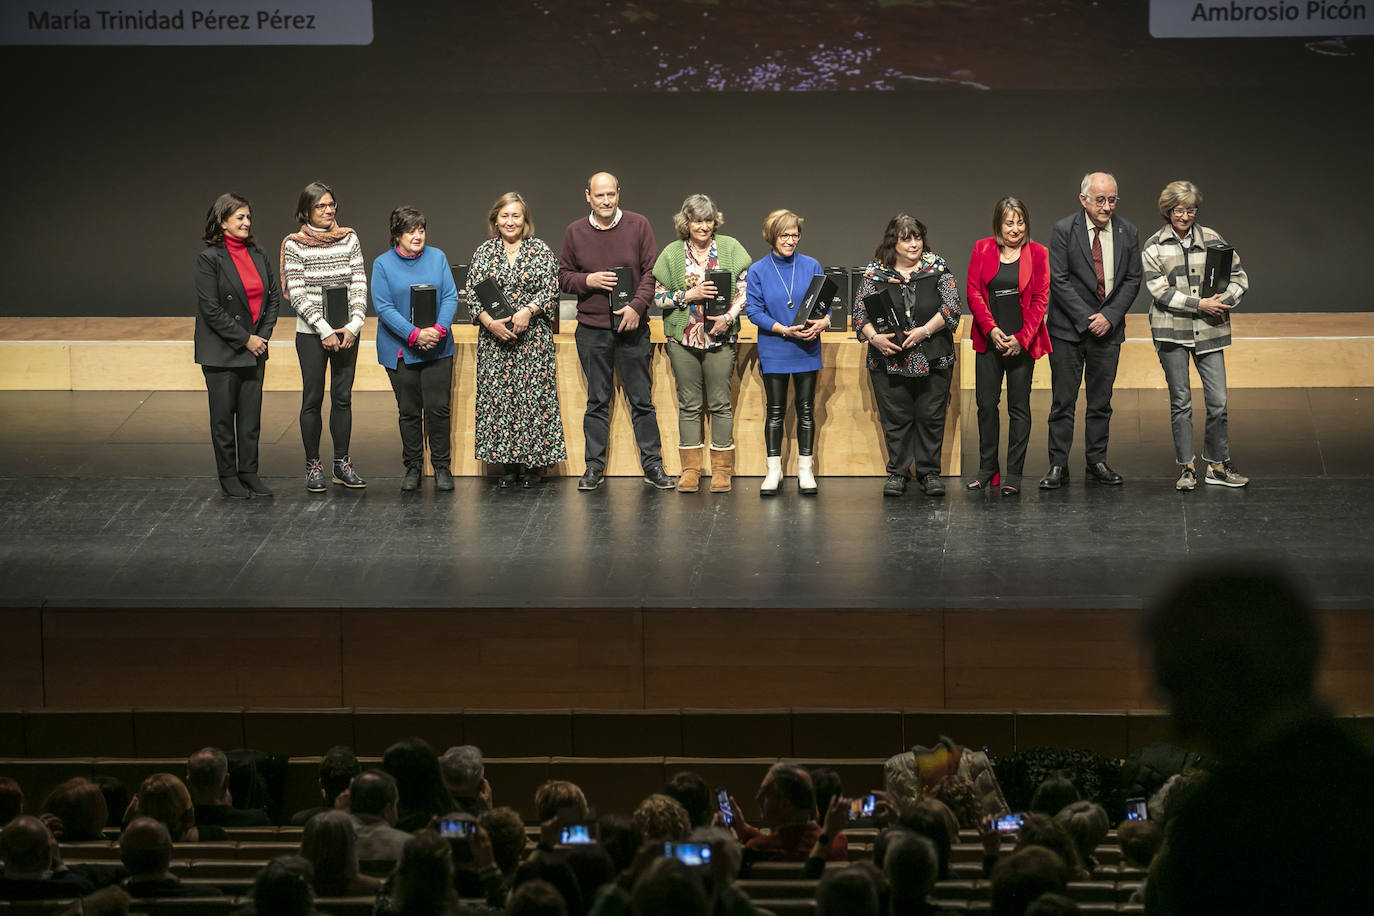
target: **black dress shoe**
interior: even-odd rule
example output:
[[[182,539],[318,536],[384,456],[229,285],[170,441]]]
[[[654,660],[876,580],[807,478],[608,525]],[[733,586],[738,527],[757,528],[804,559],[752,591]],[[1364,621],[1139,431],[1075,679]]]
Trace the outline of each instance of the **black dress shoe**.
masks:
[[[579,479],[577,487],[579,491],[591,491],[596,489],[601,485],[603,478],[603,474],[601,470],[597,468],[588,468]]]
[[[436,491],[449,492],[454,490],[454,485],[451,473],[449,469],[445,467],[437,467],[434,469],[435,485]]]
[[[1087,479],[1106,485],[1120,485],[1123,481],[1122,476],[1113,470],[1104,462],[1097,462],[1086,467]]]
[[[530,467],[523,470],[520,476],[521,484],[524,489],[535,489],[541,481],[542,474],[540,468]]]
[[[1045,475],[1041,479],[1038,486],[1042,490],[1050,490],[1057,489],[1069,482],[1070,476],[1066,467],[1054,465],[1050,467]]]
[[[418,468],[408,467],[405,473],[400,489],[404,492],[411,492],[417,490],[420,484],[421,478],[420,470]]]
[[[666,490],[675,488],[675,480],[666,474],[661,465],[656,465],[645,470],[643,478],[645,482],[650,484],[659,489]]]
[[[930,497],[943,497],[946,493],[946,488],[943,482],[937,474],[929,473],[921,477],[920,484],[923,492]]]
[[[260,497],[270,497],[274,496],[274,492],[264,484],[256,473],[239,473],[238,479],[250,492],[253,496]]]
[[[234,499],[249,499],[251,494],[242,481],[237,477],[223,477],[219,479],[222,490],[225,496]]]

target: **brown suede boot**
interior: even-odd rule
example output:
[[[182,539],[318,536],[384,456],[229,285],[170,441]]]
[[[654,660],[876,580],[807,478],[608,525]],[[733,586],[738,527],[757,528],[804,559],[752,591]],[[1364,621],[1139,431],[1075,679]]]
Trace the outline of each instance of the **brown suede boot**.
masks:
[[[698,492],[702,469],[701,464],[703,447],[693,448],[679,448],[682,468],[677,484],[677,490],[682,493],[693,493]]]
[[[735,453],[734,449],[720,450],[712,448],[710,453],[711,457],[711,480],[709,492],[716,493],[730,492],[732,488],[732,478],[735,459]]]

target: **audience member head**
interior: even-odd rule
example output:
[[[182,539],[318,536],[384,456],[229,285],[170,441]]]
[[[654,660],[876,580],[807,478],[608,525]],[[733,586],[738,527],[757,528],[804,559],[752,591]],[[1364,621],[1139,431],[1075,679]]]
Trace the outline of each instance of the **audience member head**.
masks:
[[[1070,916],[1081,912],[1076,902],[1063,894],[1055,893],[1046,893],[1032,901],[1025,911],[1025,916]]]
[[[134,880],[162,878],[169,870],[172,848],[172,840],[165,826],[160,822],[149,817],[136,817],[126,826],[119,840],[120,859]]]
[[[1158,824],[1162,830],[1167,828],[1170,821],[1182,808],[1191,792],[1199,785],[1199,773],[1186,771],[1170,776],[1158,790],[1148,800],[1147,806],[1150,819]]]
[[[611,857],[618,873],[629,869],[641,845],[641,839],[638,835],[631,819],[621,815],[605,815],[598,819],[599,844]]]
[[[815,794],[810,775],[803,767],[780,762],[771,766],[756,795],[764,825],[775,827],[805,823],[817,817]]]
[[[22,789],[16,781],[7,777],[0,777],[0,827],[4,826],[23,813],[24,799]]]
[[[314,889],[319,895],[332,896],[346,894],[349,885],[357,875],[359,869],[356,851],[356,834],[353,822],[347,813],[340,811],[328,811],[317,815],[305,823],[301,845],[301,855],[311,862],[314,872]]]
[[[870,861],[851,862],[847,869],[867,874],[877,892],[879,912],[883,914],[891,913],[891,887],[885,874]]]
[[[472,745],[452,746],[441,756],[439,762],[443,781],[449,794],[457,800],[463,800],[473,804],[480,798],[485,780],[484,764],[480,748]]]
[[[939,875],[939,863],[935,847],[929,838],[908,831],[901,831],[890,840],[882,869],[891,887],[891,911],[894,915],[920,912]]]
[[[178,777],[169,773],[158,773],[143,779],[125,816],[126,823],[134,816],[147,816],[162,822],[167,828],[173,842],[193,842],[198,838],[195,832],[194,807],[188,789]]]
[[[922,803],[938,803],[950,811],[956,825],[955,835],[959,829],[976,829],[981,818],[981,806],[973,783],[966,778],[952,773],[934,785]]]
[[[710,823],[714,810],[710,788],[700,775],[689,771],[682,771],[675,774],[665,787],[664,794],[676,800],[686,811],[692,827],[704,826]]]
[[[812,783],[818,819],[823,819],[832,799],[843,795],[843,788],[841,778],[838,772],[830,767],[811,767],[809,771]]]
[[[937,854],[939,875],[943,877],[948,875],[949,864],[953,845],[957,838],[957,830],[951,833],[949,829],[949,823],[940,811],[933,806],[921,802],[903,812],[899,820],[901,826],[927,838],[934,844]],[[882,862],[876,855],[875,846],[875,865],[882,868]]]
[[[674,858],[655,859],[644,871],[636,882],[631,895],[632,913],[636,916],[707,916],[710,912],[707,896],[701,882],[686,865]]]
[[[45,822],[56,839],[63,842],[82,842],[102,839],[102,832],[108,820],[108,811],[104,795],[94,783],[82,777],[75,777],[59,785],[52,790],[44,801],[41,810]]]
[[[537,816],[541,824],[558,816],[561,810],[567,808],[575,809],[578,819],[585,819],[588,814],[588,804],[583,791],[574,783],[563,780],[548,780],[537,788],[534,799]]]
[[[539,854],[533,856],[518,867],[512,882],[512,891],[530,882],[543,882],[553,887],[563,900],[568,916],[583,916],[591,901],[583,902],[576,876],[563,854]]]
[[[565,859],[575,878],[582,900],[587,908],[597,899],[600,889],[605,885],[615,880],[617,874],[610,856],[601,846],[593,844],[570,847],[566,852]]]
[[[397,818],[398,790],[395,779],[384,770],[370,769],[356,775],[348,786],[349,796],[349,809],[353,815],[367,815],[379,817],[394,825]]]
[[[319,764],[318,780],[325,808],[333,808],[339,795],[349,788],[352,780],[361,772],[361,767],[352,749],[345,746],[334,746],[327,751]]]
[[[1062,893],[1067,886],[1068,874],[1064,861],[1058,854],[1042,846],[1024,846],[1001,858],[993,871],[992,880],[993,913],[997,916],[1023,916],[1029,904],[1045,893]]]
[[[54,839],[42,821],[32,816],[20,815],[10,821],[0,833],[0,858],[4,864],[5,877],[12,879],[38,876],[50,867],[56,845]]]
[[[310,916],[313,912],[314,895],[312,889],[314,878],[313,868],[307,859],[296,855],[287,855],[271,859],[257,875],[254,881],[252,894],[254,916]]]
[[[509,807],[496,807],[480,815],[479,824],[486,832],[490,841],[495,862],[502,873],[509,877],[515,872],[526,847],[526,837],[523,821],[518,812]]]
[[[1094,861],[1093,854],[1097,847],[1105,840],[1110,828],[1110,823],[1105,809],[1100,805],[1090,801],[1080,800],[1065,807],[1055,816],[1055,820],[1066,830],[1073,842],[1083,869],[1089,869]]]
[[[568,916],[569,912],[563,897],[555,887],[547,881],[532,879],[522,884],[511,893],[507,901],[505,912],[508,916]]]
[[[397,742],[388,747],[383,758],[383,769],[396,780],[398,792],[398,808],[404,814],[414,813],[440,815],[448,813],[454,806],[443,781],[437,757],[431,746],[421,738],[411,737]]]
[[[109,775],[95,775],[90,780],[99,787],[105,799],[107,811],[107,818],[106,827],[122,827],[122,815],[128,807],[130,800],[128,789],[119,778]]]
[[[228,781],[228,758],[222,750],[212,747],[206,747],[192,754],[187,763],[186,785],[191,794],[194,805],[221,805],[230,804]]]
[[[1055,771],[1038,785],[1033,794],[1027,811],[1039,813],[1052,817],[1069,804],[1080,800],[1080,794],[1071,780],[1061,771]]]
[[[1073,839],[1063,825],[1052,818],[1038,813],[1027,813],[1018,833],[1017,848],[1035,845],[1049,849],[1057,854],[1064,864],[1069,881],[1081,878],[1084,874]]]
[[[397,914],[441,914],[457,911],[459,903],[454,887],[454,866],[449,842],[434,831],[426,829],[415,834],[404,845],[395,871],[393,902]]]
[[[1163,843],[1163,834],[1156,821],[1144,820],[1126,820],[1117,825],[1118,841],[1121,849],[1123,865],[1147,870]]]
[[[1322,644],[1310,604],[1289,577],[1273,564],[1208,562],[1184,575],[1159,597],[1144,620],[1143,631],[1157,690],[1172,714],[1177,733],[1223,762],[1244,755],[1266,730],[1260,726],[1282,711],[1310,706]]]
[[[632,820],[637,831],[644,842],[668,841],[680,841],[686,838],[691,829],[690,819],[685,809],[674,799],[666,795],[654,794],[644,799],[633,813]]]
[[[724,827],[706,826],[693,829],[686,839],[690,842],[708,844],[713,848],[713,854],[724,858],[725,862],[724,870],[731,880],[738,878],[743,862],[743,850],[733,833]]]
[[[815,916],[880,916],[878,893],[871,876],[866,870],[851,867],[827,870],[817,885],[815,897]]]

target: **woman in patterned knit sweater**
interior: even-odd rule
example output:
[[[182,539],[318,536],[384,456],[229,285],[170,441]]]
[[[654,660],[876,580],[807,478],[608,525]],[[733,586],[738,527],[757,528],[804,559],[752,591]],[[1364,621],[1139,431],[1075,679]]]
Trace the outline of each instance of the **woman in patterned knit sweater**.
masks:
[[[331,401],[330,431],[333,442],[333,483],[353,489],[367,486],[354,469],[349,454],[351,431],[351,397],[358,353],[358,338],[363,327],[367,298],[366,269],[357,233],[336,223],[337,204],[331,188],[317,181],[306,186],[299,197],[296,215],[301,230],[284,238],[281,251],[281,273],[283,293],[297,314],[296,344],[303,384],[300,426],[307,464],[306,488],[313,493],[327,489],[320,451],[325,373],[329,369]],[[347,288],[348,320],[339,328],[332,327],[325,316],[325,289],[332,287]]]
[[[477,352],[475,420],[475,457],[483,462],[504,464],[499,486],[506,489],[518,482],[532,489],[539,481],[541,468],[566,460],[566,448],[558,398],[555,347],[550,310],[558,307],[557,260],[546,243],[536,237],[525,200],[516,192],[507,192],[494,203],[487,218],[491,237],[474,250],[464,290],[480,325]],[[515,312],[510,319],[496,320],[484,310],[474,287],[489,277],[495,279]]]

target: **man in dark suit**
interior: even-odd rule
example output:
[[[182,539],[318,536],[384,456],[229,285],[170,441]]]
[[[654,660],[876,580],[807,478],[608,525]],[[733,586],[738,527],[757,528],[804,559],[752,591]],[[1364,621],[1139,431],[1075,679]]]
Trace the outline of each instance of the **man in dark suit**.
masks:
[[[1067,461],[1072,442],[1079,385],[1086,378],[1085,452],[1087,477],[1102,484],[1119,485],[1123,478],[1106,464],[1112,394],[1124,332],[1124,318],[1140,287],[1142,270],[1137,226],[1115,215],[1118,198],[1117,182],[1110,173],[1094,172],[1083,177],[1079,198],[1082,210],[1056,223],[1049,250],[1051,281],[1047,325],[1051,340],[1052,405],[1048,422],[1049,469],[1039,483],[1041,489],[1057,489],[1069,480]]]
[[[198,751],[188,759],[186,783],[195,807],[195,823],[202,826],[239,827],[269,826],[271,822],[265,808],[233,808],[229,782],[227,755],[219,748],[207,747]]]

